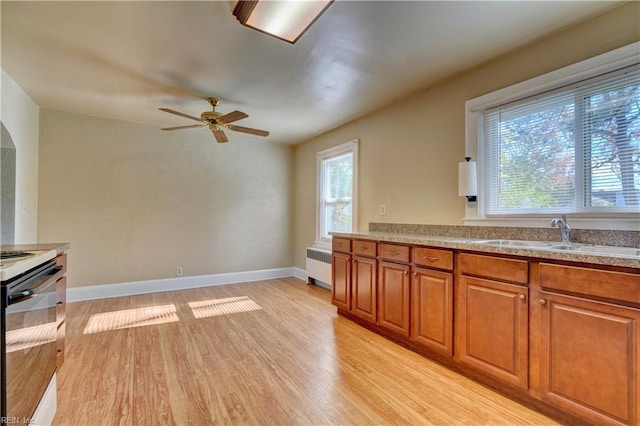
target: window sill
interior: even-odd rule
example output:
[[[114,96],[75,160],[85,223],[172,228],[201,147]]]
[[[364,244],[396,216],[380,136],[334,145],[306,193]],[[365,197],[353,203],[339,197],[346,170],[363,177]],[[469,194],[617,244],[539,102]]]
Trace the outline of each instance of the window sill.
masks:
[[[600,218],[578,217],[568,216],[568,221],[571,227],[577,229],[608,230],[631,231],[640,231],[640,218]],[[494,226],[517,227],[548,228],[553,215],[547,217],[527,217],[507,218],[503,217],[499,218],[464,218],[463,222],[465,226]]]

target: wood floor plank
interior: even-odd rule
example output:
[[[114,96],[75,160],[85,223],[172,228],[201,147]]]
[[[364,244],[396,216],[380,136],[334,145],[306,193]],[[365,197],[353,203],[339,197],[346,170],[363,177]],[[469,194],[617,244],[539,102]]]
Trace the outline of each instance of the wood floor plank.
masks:
[[[58,374],[58,411],[53,425],[262,425],[323,424],[518,425],[552,425],[557,423],[429,360],[389,341],[336,314],[328,291],[288,278],[265,281],[74,303],[67,307],[67,349],[65,363]]]

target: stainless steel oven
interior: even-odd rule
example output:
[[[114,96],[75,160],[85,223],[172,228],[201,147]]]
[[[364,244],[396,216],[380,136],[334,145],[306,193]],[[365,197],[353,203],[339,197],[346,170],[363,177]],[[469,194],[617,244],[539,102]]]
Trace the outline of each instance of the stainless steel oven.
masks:
[[[55,259],[51,259],[1,283],[1,295],[2,323],[0,333],[2,377],[0,424],[24,424],[31,423],[35,411],[56,370],[56,282],[64,273],[62,266],[58,265]]]

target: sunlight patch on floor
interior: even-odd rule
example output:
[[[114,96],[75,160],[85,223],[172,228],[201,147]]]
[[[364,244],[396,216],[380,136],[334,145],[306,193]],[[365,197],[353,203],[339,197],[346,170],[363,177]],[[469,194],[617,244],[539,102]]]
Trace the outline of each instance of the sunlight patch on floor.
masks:
[[[192,310],[194,317],[198,319],[202,318],[253,311],[259,310],[263,309],[247,296],[243,296],[239,297],[235,297],[219,299],[214,299],[187,303]]]
[[[168,305],[156,306],[101,313],[92,315],[89,320],[83,332],[85,334],[91,334],[105,331],[136,327],[161,324],[180,321],[177,314],[177,307],[173,304]]]

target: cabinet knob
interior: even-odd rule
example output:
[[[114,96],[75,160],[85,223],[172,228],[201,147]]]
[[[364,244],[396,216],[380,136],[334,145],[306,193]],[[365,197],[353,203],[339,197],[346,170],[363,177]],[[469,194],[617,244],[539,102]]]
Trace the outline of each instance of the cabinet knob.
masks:
[[[413,274],[414,277],[417,277],[418,275],[417,271],[416,273],[415,271]]]
[[[539,301],[540,305],[544,305],[546,304],[546,300],[544,299],[540,299]]]
[[[526,299],[526,295],[524,294],[520,294],[519,297],[519,299],[524,301]]]

